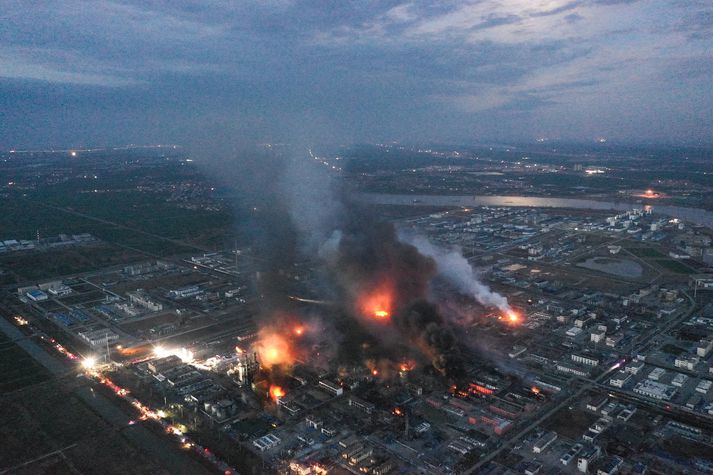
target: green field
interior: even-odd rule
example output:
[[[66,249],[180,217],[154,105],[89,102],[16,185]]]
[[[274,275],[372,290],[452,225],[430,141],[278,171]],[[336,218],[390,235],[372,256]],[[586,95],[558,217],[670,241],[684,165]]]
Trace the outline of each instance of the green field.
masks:
[[[657,250],[650,248],[628,248],[627,251],[638,257],[643,258],[659,258],[666,256]]]
[[[671,259],[662,259],[653,261],[653,262],[671,272],[681,274],[692,274],[696,272],[686,265],[678,261]]]

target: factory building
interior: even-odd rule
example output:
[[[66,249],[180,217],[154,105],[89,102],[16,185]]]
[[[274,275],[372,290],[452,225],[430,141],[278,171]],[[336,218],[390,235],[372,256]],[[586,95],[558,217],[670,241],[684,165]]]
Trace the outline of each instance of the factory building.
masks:
[[[372,403],[363,400],[355,396],[350,396],[348,402],[349,406],[355,407],[360,410],[368,414],[372,414],[375,409],[375,405]]]
[[[571,356],[572,361],[590,366],[598,366],[600,362],[599,363],[599,359],[593,356],[584,354],[577,353],[573,353]]]
[[[671,383],[674,386],[681,387],[685,384],[689,377],[684,374],[680,373],[678,373],[673,379]]]
[[[546,433],[537,440],[534,444],[532,449],[533,453],[539,454],[545,451],[547,447],[553,443],[558,437],[557,432],[551,431]]]
[[[649,380],[643,380],[634,387],[634,392],[641,395],[655,399],[662,400],[670,400],[675,395],[677,390],[675,387]]]
[[[202,290],[197,286],[192,286],[169,291],[169,297],[177,300],[191,297],[196,296],[202,293]]]
[[[674,363],[675,367],[686,369],[690,371],[694,371],[700,360],[697,356],[691,355],[682,355],[675,358]]]
[[[556,367],[557,371],[567,374],[573,374],[577,376],[583,377],[587,377],[591,374],[589,369],[583,368],[568,364],[564,363],[558,363]]]
[[[163,310],[163,306],[161,303],[157,302],[152,299],[141,289],[138,289],[134,292],[128,293],[129,299],[132,304],[143,307],[152,312],[157,312]]]
[[[605,460],[597,471],[597,475],[612,475],[619,472],[620,469],[623,464],[623,458],[616,456],[610,456]]]
[[[253,445],[260,451],[263,452],[272,448],[278,445],[282,440],[276,436],[272,434],[268,434],[253,441]]]
[[[657,367],[651,371],[647,377],[649,379],[653,381],[659,381],[666,373],[665,369]]]
[[[643,368],[644,368],[645,364],[643,361],[639,360],[634,360],[625,367],[624,370],[634,375],[638,374]]]
[[[53,281],[42,284],[38,286],[41,291],[44,291],[52,295],[57,297],[61,297],[66,296],[72,293],[72,289],[61,281]]]
[[[254,353],[241,352],[238,356],[238,362],[234,369],[230,372],[237,375],[237,382],[241,385],[245,386],[251,384],[260,367],[257,357],[257,353],[253,352]]]
[[[703,394],[707,394],[713,384],[710,380],[701,379],[695,389],[698,392]]]
[[[592,397],[588,402],[586,406],[588,410],[595,412],[599,411],[607,402],[608,398],[606,394],[599,394]]]
[[[602,450],[597,446],[591,446],[585,448],[580,452],[577,463],[577,467],[580,472],[584,473],[588,473],[589,467],[599,456]]]
[[[614,375],[610,378],[609,383],[612,386],[616,387],[621,388],[631,379],[632,375],[631,373],[621,370]]]
[[[339,396],[343,394],[343,388],[337,384],[331,381],[326,380],[322,380],[318,383],[320,388],[325,390],[331,394],[335,396]]]
[[[697,344],[696,349],[696,355],[702,358],[706,357],[713,349],[713,338],[706,338],[708,339],[703,339]]]
[[[105,346],[118,340],[119,336],[111,330],[107,329],[99,329],[97,330],[82,332],[78,333],[78,336],[92,347],[96,347]]]
[[[158,374],[174,368],[183,364],[181,359],[175,355],[171,355],[161,358],[155,358],[151,360],[147,363],[147,368],[154,374]]]
[[[24,294],[31,300],[35,302],[45,301],[48,300],[48,295],[44,292],[38,289],[34,289],[29,291]]]

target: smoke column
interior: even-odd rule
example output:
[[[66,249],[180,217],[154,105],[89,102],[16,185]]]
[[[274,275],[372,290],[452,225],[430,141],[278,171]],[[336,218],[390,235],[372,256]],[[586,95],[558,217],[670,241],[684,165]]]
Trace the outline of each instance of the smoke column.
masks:
[[[476,272],[467,260],[458,249],[444,249],[436,246],[422,236],[405,236],[402,232],[399,238],[413,245],[424,255],[433,259],[437,265],[437,273],[453,285],[462,293],[474,297],[481,305],[496,307],[504,312],[509,312],[511,308],[506,298],[493,290],[478,279]]]

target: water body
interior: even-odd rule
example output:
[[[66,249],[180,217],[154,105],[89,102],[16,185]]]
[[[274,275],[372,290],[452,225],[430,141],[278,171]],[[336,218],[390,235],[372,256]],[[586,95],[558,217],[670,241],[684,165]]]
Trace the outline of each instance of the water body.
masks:
[[[626,278],[637,278],[641,276],[643,272],[642,266],[636,262],[626,259],[602,257],[592,257],[581,263],[577,264],[577,266],[610,274]]]
[[[713,212],[698,208],[693,208],[665,205],[645,205],[623,202],[600,201],[587,199],[542,197],[518,196],[489,196],[467,195],[423,195],[363,193],[358,196],[361,201],[371,204],[425,206],[444,206],[469,207],[482,206],[505,207],[564,208],[575,209],[608,210],[623,212],[634,209],[651,209],[655,213],[674,218],[678,218],[692,223],[708,227],[713,229]]]

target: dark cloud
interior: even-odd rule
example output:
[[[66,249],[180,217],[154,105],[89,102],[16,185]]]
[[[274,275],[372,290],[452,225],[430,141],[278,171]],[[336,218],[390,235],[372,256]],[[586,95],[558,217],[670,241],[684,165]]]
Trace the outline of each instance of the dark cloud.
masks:
[[[0,147],[133,142],[178,141],[209,126],[235,127],[256,140],[275,140],[311,123],[328,124],[332,140],[432,139],[443,140],[470,138],[475,128],[481,137],[510,131],[514,138],[530,138],[534,132],[522,118],[513,118],[512,111],[548,110],[551,114],[538,117],[538,124],[567,131],[571,138],[587,138],[588,131],[571,128],[582,108],[579,95],[596,92],[612,97],[622,93],[620,85],[628,82],[635,90],[648,90],[669,111],[667,137],[709,137],[711,130],[684,113],[682,98],[704,94],[702,83],[681,69],[679,76],[688,94],[672,94],[670,84],[658,81],[675,65],[695,78],[706,73],[694,58],[710,58],[713,47],[713,8],[708,0],[665,0],[658,6],[630,0],[562,0],[550,2],[451,1],[375,2],[255,0],[221,2],[109,0],[88,3],[77,0],[32,4],[20,1],[4,2],[0,17],[5,28],[0,29],[0,117],[5,125],[0,132]],[[456,106],[460,96],[486,97],[495,105],[486,113]],[[660,132],[648,129],[646,115],[628,118],[642,125],[633,135],[650,138]],[[555,99],[542,91],[563,83],[571,85]],[[603,121],[598,128],[606,132],[609,126]]]

